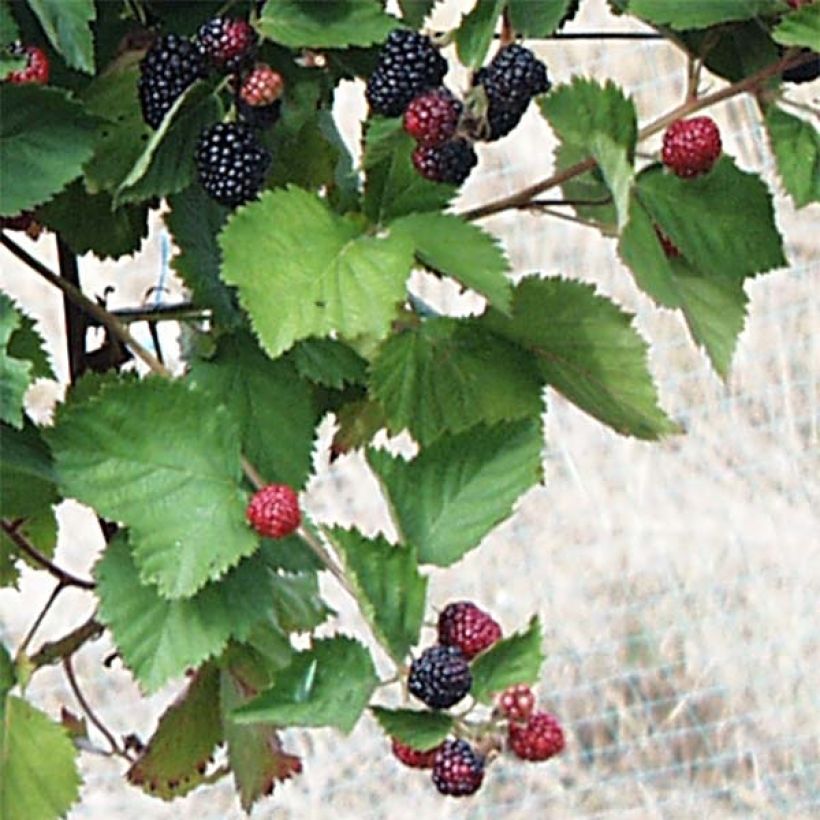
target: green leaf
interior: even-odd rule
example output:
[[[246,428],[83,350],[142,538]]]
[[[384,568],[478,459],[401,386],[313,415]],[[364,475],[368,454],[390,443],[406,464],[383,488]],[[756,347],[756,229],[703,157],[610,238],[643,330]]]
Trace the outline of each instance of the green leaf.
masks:
[[[769,32],[757,19],[739,23],[727,24],[714,28],[682,32],[677,35],[693,55],[699,57],[710,71],[728,79],[733,82],[740,80],[773,63],[779,58],[778,48],[771,38]]]
[[[8,350],[10,341],[17,330],[22,327],[22,315],[8,296],[0,291],[0,421],[22,430],[24,422],[24,401],[25,395],[33,380],[33,366],[31,361],[13,356]]]
[[[239,430],[242,452],[269,482],[280,482],[299,488],[304,486],[310,473],[315,424],[318,420],[310,385],[299,377],[294,367],[286,361],[271,361],[257,346],[253,338],[245,334],[221,337],[215,356],[209,360],[196,362],[191,369],[191,380],[209,396],[213,405],[225,406]]]
[[[62,90],[43,86],[0,83],[0,110],[4,111],[0,123],[0,166],[3,170],[3,183],[0,187],[0,216],[12,216],[41,204],[59,191],[80,173],[83,165],[93,153],[96,136],[96,120],[85,113],[83,107]]]
[[[633,174],[632,162],[637,136],[637,116],[633,102],[625,96],[622,90],[611,81],[602,86],[593,80],[576,77],[570,84],[559,87],[540,101],[541,111],[563,143],[571,145],[591,156],[596,160],[614,200],[621,225],[626,223],[629,204],[629,195]]]
[[[354,727],[377,685],[378,679],[370,653],[362,644],[347,636],[337,636],[332,638],[315,640],[311,648],[297,654],[291,664],[277,676],[274,685],[246,704],[233,712],[232,718],[239,723],[267,721],[283,726],[335,726],[347,734]]]
[[[411,157],[415,144],[411,137],[404,132],[400,118],[387,118],[375,117],[368,122],[365,136],[364,165],[366,176],[364,200],[364,212],[374,223],[385,224],[398,217],[417,212],[442,210],[454,197],[458,189],[453,185],[433,182],[422,177],[413,167]]]
[[[771,193],[758,175],[741,171],[729,156],[723,156],[710,173],[691,179],[682,179],[666,172],[659,166],[653,166],[640,174],[635,185],[638,198],[650,215],[696,269],[704,274],[740,279],[786,265],[781,238],[776,226]]]
[[[0,515],[7,518],[20,518],[37,514],[59,500],[55,485],[55,475],[51,453],[38,428],[28,421],[19,429],[0,423],[0,448],[2,452],[0,463],[0,486],[2,490],[0,497]]]
[[[418,442],[425,446],[447,432],[461,432],[477,424],[536,417],[542,412],[542,380],[528,353],[503,339],[485,331],[476,323],[447,318],[430,318],[417,327],[392,335],[379,348],[371,368],[371,392],[383,406],[394,433],[407,428]]]
[[[273,612],[271,617],[284,635],[295,632],[308,632],[324,622],[332,612],[325,604],[319,592],[318,579],[315,572],[307,572],[295,575],[284,575],[271,573],[270,582],[271,589],[270,600]],[[259,555],[263,562],[267,557],[264,552]]]
[[[367,371],[367,361],[350,347],[337,340],[336,339],[306,339],[295,344],[290,353],[291,360],[301,376],[314,383],[330,388],[340,390],[347,384],[362,384],[366,381]]]
[[[301,772],[301,760],[296,756],[286,753],[283,749],[276,725],[271,723],[237,724],[230,717],[231,711],[248,701],[249,684],[234,668],[222,671],[220,706],[228,752],[228,758],[243,810],[249,814],[254,803],[262,796],[271,794],[276,782],[285,780]]]
[[[195,175],[195,150],[202,132],[207,127],[222,118],[222,105],[207,83],[197,81],[180,96],[166,115],[125,178],[117,188],[114,198],[114,207],[155,197],[162,197],[181,191],[191,183]]]
[[[573,0],[541,0],[535,3],[530,0],[508,0],[507,7],[511,25],[515,32],[529,38],[546,38],[556,30],[571,6]]]
[[[94,74],[94,44],[90,24],[97,18],[93,0],[27,0],[29,7],[36,15],[51,44],[63,57],[67,65],[89,74]]]
[[[0,738],[0,816],[7,820],[52,820],[67,813],[72,804],[78,799],[81,781],[77,765],[77,753],[66,731],[41,711],[20,698],[7,695],[0,708],[2,731]]]
[[[338,456],[360,448],[370,443],[377,432],[387,426],[387,422],[383,408],[378,402],[368,399],[346,402],[336,413],[338,429],[333,439],[331,453]]]
[[[224,257],[222,279],[239,289],[240,300],[250,316],[255,331],[268,355],[274,359],[300,339],[337,334],[348,340],[363,336],[378,340],[387,334],[398,303],[404,298],[406,280],[412,264],[412,251],[406,240],[396,237],[382,238],[364,235],[355,220],[335,215],[319,197],[291,185],[285,190],[267,191],[259,201],[235,211],[219,238]]]
[[[612,195],[598,166],[590,170],[572,177],[560,187],[566,199],[590,203],[588,204],[576,204],[571,207],[582,218],[598,224],[606,234],[615,234],[618,214],[612,201]],[[587,159],[591,153],[588,149],[568,143],[559,143],[555,153],[555,171],[563,171]]]
[[[775,105],[770,105],[766,111],[765,122],[772,149],[775,155],[780,178],[784,186],[793,199],[796,207],[801,208],[812,202],[820,202],[820,133],[811,123],[792,115]]]
[[[94,570],[100,602],[99,620],[110,628],[124,662],[147,692],[155,692],[170,679],[182,675],[187,669],[221,653],[230,638],[247,639],[254,625],[272,616],[270,575],[262,560],[256,556],[242,562],[219,581],[208,584],[193,598],[170,600],[162,597],[156,587],[142,584],[126,538],[118,538],[109,545]]]
[[[392,657],[398,663],[402,663],[411,647],[417,643],[423,620],[428,579],[419,574],[415,548],[401,545],[392,545],[382,537],[368,539],[355,530],[334,529],[328,534],[343,562],[346,575],[354,584],[361,609],[377,636],[389,649]]]
[[[148,233],[148,204],[127,205],[114,209],[111,194],[104,192],[92,195],[87,192],[81,180],[77,180],[38,210],[38,220],[54,231],[59,233],[75,254],[82,255],[91,252],[100,259],[117,258],[137,252]]]
[[[20,32],[11,10],[10,3],[6,0],[0,0],[0,46],[5,46],[14,42],[20,39]]]
[[[146,747],[128,770],[126,777],[131,784],[143,787],[150,794],[165,800],[171,800],[187,794],[205,781],[204,775],[212,754],[223,738],[219,705],[220,673],[215,666],[205,665],[196,672],[184,692],[162,715]]]
[[[608,299],[597,294],[592,286],[558,278],[543,279],[529,277],[517,285],[512,320],[492,310],[485,320],[491,329],[530,350],[544,379],[576,405],[620,433],[648,439],[679,431],[679,427],[658,406],[656,389],[647,366],[647,345],[631,324],[631,316]]]
[[[43,338],[36,328],[34,320],[15,307],[19,314],[19,324],[8,339],[7,353],[11,358],[28,361],[32,364],[31,375],[33,379],[41,378],[56,379],[48,351]],[[5,297],[0,293],[0,325],[3,321],[4,309],[2,305]]]
[[[438,0],[399,0],[399,5],[401,9],[403,17],[403,21],[412,28],[420,29],[425,19],[430,13]]]
[[[16,672],[14,664],[6,646],[0,643],[0,701],[5,701],[8,691],[16,684]]]
[[[390,709],[377,706],[370,710],[387,736],[420,751],[428,751],[440,745],[453,730],[453,718],[445,712],[419,711],[408,709]]]
[[[476,0],[474,7],[463,19],[456,33],[456,42],[459,59],[466,67],[476,69],[482,65],[492,42],[499,18],[506,4],[506,0]]]
[[[630,0],[628,9],[631,13],[655,24],[668,24],[676,29],[703,28],[733,20],[748,20],[759,16],[770,15],[783,10],[779,0]]]
[[[442,274],[450,276],[485,296],[493,306],[502,311],[509,311],[512,290],[510,281],[505,275],[511,268],[498,239],[453,214],[438,213],[416,213],[398,219],[390,224],[390,231],[407,236],[414,246],[416,254],[424,264]]]
[[[62,407],[55,427],[48,432],[64,494],[91,505],[99,514],[130,526],[136,561],[143,581],[157,583],[162,595],[172,598],[189,596],[255,550],[259,544],[244,519],[246,500],[240,488],[240,442],[237,426],[224,408],[214,406],[212,397],[192,390],[182,382],[150,378],[142,381],[109,385],[93,398]]]
[[[288,573],[295,573],[314,572],[323,569],[323,565],[315,555],[306,542],[297,535],[293,534],[284,538],[272,539],[263,539],[259,553],[269,567],[275,570],[281,569]]]
[[[820,51],[820,7],[816,3],[803,6],[799,9],[785,16],[773,31],[773,37],[778,43],[788,46],[799,46],[811,48],[815,51]]]
[[[384,451],[368,449],[368,462],[382,483],[404,541],[417,547],[420,562],[446,566],[454,563],[467,552],[477,547],[488,532],[511,514],[515,500],[543,477],[541,458],[543,435],[539,421],[529,420],[475,428],[459,435],[444,437],[425,449],[412,461],[392,457]]]
[[[43,555],[49,558],[53,556],[57,540],[57,524],[53,508],[46,498],[34,498],[33,502],[41,505],[40,509],[32,513],[17,527],[17,531]],[[17,587],[20,573],[19,568],[24,562],[36,570],[42,570],[42,566],[21,551],[4,531],[0,531],[0,587],[10,586]],[[2,486],[2,470],[0,470],[0,486]],[[4,495],[7,487],[3,486]]]
[[[532,684],[538,680],[540,669],[545,657],[541,647],[542,641],[542,631],[537,617],[533,617],[527,629],[499,641],[476,658],[471,665],[473,680],[471,693],[476,700],[486,703],[491,702],[493,694],[502,691],[509,686],[516,684]]]
[[[242,314],[236,302],[236,294],[219,279],[221,252],[216,238],[225,223],[229,210],[208,196],[197,182],[181,192],[168,197],[169,212],[165,215],[165,223],[172,235],[179,252],[172,258],[171,266],[192,293],[194,303],[211,309],[218,324],[228,329],[236,329],[242,322]]]
[[[385,13],[377,0],[324,0],[320,3],[295,0],[278,0],[265,4],[257,27],[264,36],[290,48],[345,48],[349,46],[366,46],[383,41],[387,35],[399,23],[396,19]]]

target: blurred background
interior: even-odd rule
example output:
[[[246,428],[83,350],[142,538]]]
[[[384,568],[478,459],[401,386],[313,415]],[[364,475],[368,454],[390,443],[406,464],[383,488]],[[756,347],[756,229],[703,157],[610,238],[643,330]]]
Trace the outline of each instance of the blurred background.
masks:
[[[547,661],[537,691],[540,703],[561,718],[569,736],[561,759],[538,765],[500,760],[490,769],[483,789],[473,801],[443,800],[422,774],[399,766],[374,722],[366,717],[348,738],[330,730],[287,731],[286,746],[304,756],[304,773],[257,806],[252,816],[284,818],[524,817],[808,817],[820,814],[820,661],[817,613],[820,590],[820,458],[818,454],[818,365],[820,361],[820,268],[816,205],[797,214],[781,194],[756,108],[750,99],[737,98],[710,111],[741,168],[761,170],[775,193],[790,266],[748,284],[750,311],[728,383],[721,382],[689,340],[682,318],[654,308],[616,257],[614,241],[580,225],[517,212],[485,219],[485,226],[503,238],[516,276],[535,271],[587,280],[637,314],[637,325],[652,344],[651,362],[665,407],[686,425],[688,435],[653,445],[619,437],[550,392],[546,420],[546,485],[526,494],[514,515],[452,571],[432,570],[431,604],[468,597],[491,611],[509,633],[538,611],[545,625]],[[643,123],[682,101],[686,63],[681,53],[663,41],[552,40],[532,44],[557,84],[578,74],[617,81],[634,99]],[[121,762],[86,754],[82,758],[85,787],[71,818],[241,818],[232,785],[226,781],[167,805],[125,784]],[[480,167],[465,186],[458,208],[479,204],[551,174],[554,140],[533,106],[523,126],[504,141],[480,148]],[[182,682],[144,700],[126,669],[101,665],[112,648],[106,637],[83,650],[74,663],[87,695],[114,733],[147,736]],[[111,264],[83,257],[80,271],[87,293],[101,295],[109,285],[111,308],[184,299],[182,285],[167,271],[168,241],[159,218],[140,255]],[[356,454],[330,465],[320,454],[306,503],[319,518],[346,524],[356,521],[368,532],[391,528],[376,484]],[[56,343],[62,328],[62,298],[3,251],[0,284],[26,307],[51,343],[58,375],[66,373],[65,352]],[[78,573],[87,573],[103,544],[93,515],[75,503],[61,505],[58,561]],[[0,589],[0,639],[15,646],[52,589],[50,580],[24,571],[19,593]],[[56,638],[92,613],[91,596],[69,589],[48,616],[38,638]],[[38,673],[29,691],[53,717],[63,706],[80,711],[57,668]],[[637,24],[609,16],[604,0],[586,0],[567,32],[641,30]],[[361,85],[343,84],[336,109],[351,147],[356,147],[365,107]],[[414,284],[431,301],[452,312],[472,311],[481,303],[419,276]],[[29,395],[33,415],[44,420],[61,391],[55,383],[40,382]],[[357,630],[357,618],[337,589],[326,583],[327,596],[339,611],[342,630]],[[447,1],[436,10],[433,28],[450,27],[471,3]],[[54,240],[47,234],[36,243],[20,242],[55,269]],[[176,326],[167,322],[160,337],[166,355],[174,351]],[[144,325],[133,326],[142,342],[153,345]],[[805,99],[818,98],[818,84],[800,91]],[[721,82],[707,74],[703,81],[713,89]],[[659,137],[642,149],[658,151]]]

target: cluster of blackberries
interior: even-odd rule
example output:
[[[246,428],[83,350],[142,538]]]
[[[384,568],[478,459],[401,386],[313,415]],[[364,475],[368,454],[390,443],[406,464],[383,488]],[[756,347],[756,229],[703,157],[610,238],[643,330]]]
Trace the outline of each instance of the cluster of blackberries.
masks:
[[[177,100],[196,80],[204,78],[212,71],[231,75],[237,116],[237,122],[213,124],[202,132],[196,150],[196,165],[199,180],[208,195],[224,205],[233,207],[256,197],[262,188],[272,159],[270,153],[260,140],[256,130],[271,127],[279,118],[283,85],[282,77],[268,65],[256,62],[257,36],[247,21],[219,16],[207,21],[192,40],[170,33],[157,38],[141,61],[138,93],[144,121],[156,129]]]
[[[489,732],[470,743],[462,738],[448,738],[433,748],[419,749],[392,737],[391,749],[394,756],[407,767],[432,770],[432,780],[437,790],[444,795],[465,796],[475,793],[482,784],[489,751],[500,749],[503,744],[493,733],[506,724],[506,746],[520,759],[536,761],[545,760],[559,753],[565,746],[563,730],[555,717],[547,712],[535,712],[535,698],[530,688],[522,684],[510,687],[498,697]],[[431,709],[443,709],[455,705],[467,695],[472,685],[471,660],[495,644],[502,636],[501,628],[491,615],[467,600],[449,603],[440,614],[438,621],[438,643],[422,652],[411,664],[408,679],[408,691]]]
[[[412,158],[415,169],[423,176],[434,181],[461,185],[478,162],[472,142],[478,140],[493,141],[505,136],[517,126],[533,97],[550,89],[546,68],[529,50],[518,44],[511,44],[500,49],[489,65],[479,70],[473,78],[473,90],[468,94],[471,104],[467,106],[441,83],[447,71],[447,63],[429,38],[416,32],[400,29],[392,31],[379,55],[377,66],[367,83],[366,96],[372,112],[390,117],[403,115],[404,130],[418,142]],[[478,117],[472,112],[475,107],[481,112]],[[480,105],[472,105],[476,97]]]

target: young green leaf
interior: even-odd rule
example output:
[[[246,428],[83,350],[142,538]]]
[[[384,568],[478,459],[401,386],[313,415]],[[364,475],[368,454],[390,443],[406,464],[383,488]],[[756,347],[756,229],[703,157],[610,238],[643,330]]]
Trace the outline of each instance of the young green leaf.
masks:
[[[240,299],[267,354],[274,359],[292,346],[295,341],[313,336],[324,337],[336,332],[348,340],[364,335],[376,340],[387,334],[398,303],[405,297],[405,283],[412,264],[412,248],[405,238],[365,236],[356,220],[335,215],[319,197],[291,185],[287,189],[265,192],[259,201],[236,211],[219,236],[223,255],[222,280],[238,287]]]
[[[223,739],[219,701],[220,674],[217,667],[207,664],[197,671],[182,694],[162,715],[147,745],[125,775],[127,780],[134,785],[140,786],[150,794],[165,800],[171,800],[183,796],[202,784],[206,768],[215,748]]]
[[[390,223],[390,232],[408,236],[413,245],[416,254],[422,263],[439,273],[450,276],[486,297],[493,306],[502,311],[509,311],[512,291],[511,282],[506,276],[510,266],[502,247],[496,238],[456,216],[439,212],[409,214]]]
[[[0,703],[0,816],[9,820],[48,820],[65,815],[79,796],[81,780],[77,765],[77,753],[66,731],[40,710],[18,697],[7,695]]]
[[[3,113],[0,123],[0,166],[3,170],[3,183],[0,187],[0,216],[13,216],[44,202],[61,190],[80,173],[83,165],[92,155],[96,138],[96,121],[64,90],[44,86],[0,83],[0,109]]]
[[[542,631],[537,617],[533,617],[527,629],[499,641],[475,659],[471,666],[473,681],[471,693],[476,700],[486,703],[491,702],[493,695],[512,685],[520,683],[531,684],[538,680],[544,657],[542,649]]]
[[[815,3],[810,3],[802,6],[797,10],[785,16],[773,31],[773,37],[778,43],[788,46],[799,46],[811,48],[815,51],[820,51],[820,7]]]
[[[391,427],[396,433],[406,427],[420,444],[427,445],[446,432],[461,432],[477,424],[538,417],[542,410],[542,380],[530,356],[517,346],[484,330],[474,322],[445,318],[432,318],[417,327],[393,335],[380,346],[371,366],[371,391],[385,409]]]
[[[501,14],[506,4],[506,0],[476,0],[474,7],[462,20],[461,24],[456,33],[456,42],[460,61],[469,68],[478,69],[483,63],[493,39],[494,34]]]
[[[189,596],[255,550],[259,543],[245,521],[246,498],[240,487],[240,440],[238,427],[225,409],[214,405],[212,397],[180,382],[152,378],[108,385],[88,401],[70,402],[59,411],[56,426],[46,434],[53,450],[63,493],[91,505],[102,515],[130,526],[136,561],[143,581],[157,583],[161,594],[173,598]]]
[[[420,751],[426,751],[434,748],[444,741],[453,729],[453,719],[448,713],[437,711],[420,711],[409,709],[392,709],[376,706],[371,708],[372,713],[387,736]]]
[[[29,7],[36,15],[43,29],[56,51],[60,53],[69,66],[89,74],[94,74],[94,45],[91,24],[96,20],[96,10],[93,0],[28,0]]]
[[[524,420],[487,427],[479,426],[459,435],[443,437],[425,449],[412,461],[392,457],[384,451],[370,449],[367,454],[369,464],[381,481],[395,516],[396,523],[406,542],[417,547],[420,562],[446,566],[455,563],[467,552],[477,547],[488,532],[511,514],[514,503],[527,489],[543,478],[541,455],[543,436],[539,420]]]
[[[315,640],[311,648],[297,654],[291,664],[277,676],[272,687],[268,688],[248,703],[233,711],[231,718],[238,723],[272,722],[281,726],[334,726],[346,733],[351,731],[367,704],[379,681],[369,652],[361,643],[349,637],[338,635],[332,638]]]
[[[427,579],[418,572],[417,557],[413,548],[405,545],[391,545],[382,537],[367,539],[357,531],[335,528],[328,534],[343,562],[347,577],[351,579],[357,591],[360,606],[375,632],[388,647],[396,663],[402,663],[411,647],[417,642],[423,621],[427,586]]]
[[[489,328],[530,350],[544,379],[573,403],[622,434],[651,439],[679,431],[679,427],[659,408],[656,390],[647,365],[647,345],[631,324],[631,316],[608,299],[597,294],[592,286],[559,278],[540,279],[530,276],[517,285],[512,320],[492,310],[484,320]]]
[[[783,10],[779,0],[630,0],[628,9],[631,13],[655,24],[667,24],[676,29],[704,28],[729,21],[740,20],[747,20],[766,15],[770,15]]]
[[[801,208],[813,202],[820,202],[820,133],[810,122],[788,113],[773,103],[766,111],[765,122],[772,149],[775,155],[780,178],[787,191],[791,196],[797,208]]]
[[[391,30],[398,25],[398,21],[384,12],[378,0],[323,0],[319,3],[296,0],[277,0],[264,6],[257,27],[264,36],[280,44],[293,48],[344,48],[350,46],[365,46],[383,41]]]

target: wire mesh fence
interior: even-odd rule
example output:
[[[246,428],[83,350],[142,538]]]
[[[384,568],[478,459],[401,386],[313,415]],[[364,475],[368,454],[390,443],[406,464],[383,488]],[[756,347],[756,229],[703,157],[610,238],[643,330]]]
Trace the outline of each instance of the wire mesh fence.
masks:
[[[820,675],[817,603],[820,589],[820,459],[818,455],[818,364],[820,360],[820,259],[811,209],[796,214],[778,194],[779,220],[788,241],[789,268],[748,284],[750,313],[728,384],[721,383],[692,344],[679,317],[657,310],[636,290],[610,241],[584,227],[526,213],[500,214],[486,223],[504,239],[517,275],[535,270],[591,281],[636,313],[639,327],[652,343],[652,364],[665,405],[687,426],[687,436],[653,445],[618,437],[551,393],[545,421],[547,482],[523,498],[515,515],[451,573],[434,572],[430,584],[433,603],[469,596],[493,611],[508,631],[517,628],[537,609],[546,625],[547,659],[538,688],[539,700],[562,718],[568,733],[568,751],[554,763],[525,766],[502,761],[493,766],[481,794],[471,804],[440,800],[421,774],[399,769],[374,723],[364,720],[348,738],[327,730],[289,733],[289,744],[305,755],[305,772],[255,809],[257,817],[638,817],[810,817],[820,813]],[[683,94],[683,56],[666,43],[560,41],[535,44],[557,83],[577,73],[616,80],[632,95],[645,122],[675,104]],[[84,795],[71,817],[241,817],[230,783],[222,783],[167,806],[124,784],[120,764],[86,754]],[[531,111],[523,129],[482,156],[483,172],[466,185],[461,204],[474,205],[549,174],[554,144],[548,127]],[[147,734],[175,689],[141,701],[127,671],[101,665],[111,646],[103,639],[78,658],[77,674],[90,681],[88,693],[115,732]],[[371,530],[389,527],[384,504],[361,459],[353,455],[321,468],[308,499],[316,515]],[[752,103],[740,98],[716,110],[726,147],[742,167],[761,167],[777,192],[772,161]],[[86,282],[116,287],[112,298],[128,305],[155,283],[161,243],[157,232],[139,265],[128,271],[83,260]],[[102,544],[82,509],[66,505],[59,549],[68,566],[88,569]],[[12,265],[2,273],[4,284],[28,303],[46,331],[58,329],[54,296],[30,288]],[[53,715],[63,703],[76,707],[57,669],[35,677],[34,694]],[[0,638],[18,641],[28,622],[16,598],[0,591]],[[90,603],[67,593],[45,625],[55,636],[90,612]],[[630,26],[607,16],[603,1],[587,0],[570,31]],[[449,309],[473,310],[475,302],[421,277],[415,282],[427,298]],[[356,142],[356,117],[362,114],[361,89],[345,88],[350,144]],[[356,615],[334,589],[327,588],[344,630],[356,630]],[[22,589],[28,601],[48,593],[41,581],[26,573]],[[181,296],[180,284],[168,278],[159,299]],[[444,26],[459,4],[447,3],[440,12]]]

